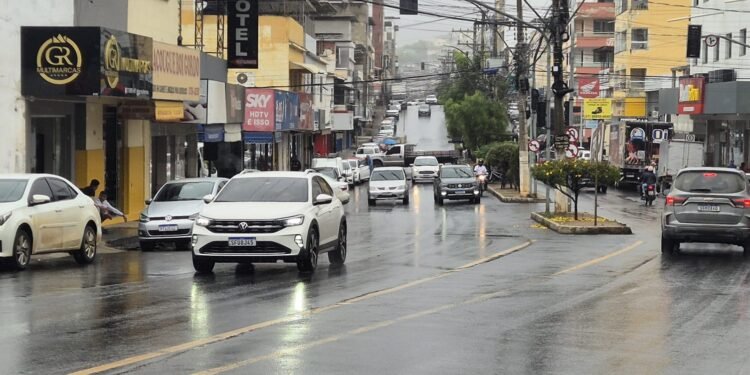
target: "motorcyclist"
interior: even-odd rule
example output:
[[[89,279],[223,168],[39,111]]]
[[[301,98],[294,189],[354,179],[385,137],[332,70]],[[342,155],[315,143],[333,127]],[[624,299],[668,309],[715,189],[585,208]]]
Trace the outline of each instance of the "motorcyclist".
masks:
[[[480,175],[481,176],[485,176],[485,179],[483,184],[482,189],[486,189],[487,182],[486,177],[488,175],[488,171],[482,159],[478,159],[477,164],[474,168],[474,173],[478,180]]]
[[[648,166],[641,175],[640,180],[642,189],[641,190],[641,195],[645,196],[647,189],[648,185],[656,185],[657,179],[656,175],[655,175],[653,166]]]

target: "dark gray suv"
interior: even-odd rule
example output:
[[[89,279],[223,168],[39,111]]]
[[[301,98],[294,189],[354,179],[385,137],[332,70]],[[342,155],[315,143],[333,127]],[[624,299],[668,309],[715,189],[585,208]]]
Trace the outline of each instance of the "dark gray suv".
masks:
[[[438,174],[434,181],[434,199],[437,204],[442,205],[446,199],[466,199],[476,204],[480,202],[480,193],[479,188],[476,182],[473,170],[467,165],[446,165],[440,167]]]
[[[701,167],[703,168],[687,168],[678,172],[671,191],[666,198],[666,203],[661,222],[662,231],[661,248],[663,253],[670,253],[679,249],[680,242],[722,243],[743,246],[745,254],[750,254],[750,197],[748,190],[748,183],[744,172],[734,169]]]

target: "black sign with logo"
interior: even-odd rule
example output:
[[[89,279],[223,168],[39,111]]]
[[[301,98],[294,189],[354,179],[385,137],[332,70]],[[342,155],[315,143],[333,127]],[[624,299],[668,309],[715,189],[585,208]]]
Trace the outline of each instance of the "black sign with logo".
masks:
[[[152,93],[152,61],[153,47],[151,38],[108,29],[102,29],[100,42],[101,54],[101,96],[116,96],[150,98]]]
[[[96,27],[21,27],[22,94],[26,96],[38,96],[95,95],[99,93],[100,84],[99,80],[100,70],[99,41],[100,29]]]
[[[227,13],[228,17],[228,56],[227,60],[229,68],[245,68],[258,69],[258,39],[259,17],[259,9],[258,0],[229,0],[227,5],[228,9]]]

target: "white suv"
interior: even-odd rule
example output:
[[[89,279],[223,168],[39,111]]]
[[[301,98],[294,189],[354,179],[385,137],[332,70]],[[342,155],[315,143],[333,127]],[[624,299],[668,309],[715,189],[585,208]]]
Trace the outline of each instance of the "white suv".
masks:
[[[207,203],[194,223],[192,240],[194,269],[198,272],[211,272],[216,262],[247,263],[276,262],[280,261],[297,263],[298,269],[303,272],[311,272],[316,269],[319,255],[327,252],[330,263],[338,265],[343,264],[347,253],[346,243],[347,225],[343,206],[332,188],[320,174],[312,172],[259,172],[236,176],[230,180],[216,197],[207,196],[203,199]]]

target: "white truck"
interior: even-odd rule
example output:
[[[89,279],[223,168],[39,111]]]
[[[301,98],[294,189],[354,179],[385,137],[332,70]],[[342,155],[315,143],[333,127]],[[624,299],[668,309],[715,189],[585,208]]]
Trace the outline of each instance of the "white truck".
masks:
[[[701,142],[688,141],[679,139],[673,139],[661,143],[659,150],[659,159],[656,173],[657,175],[657,185],[660,191],[664,195],[670,188],[674,177],[680,169],[691,167],[699,167],[704,166],[704,144]]]

